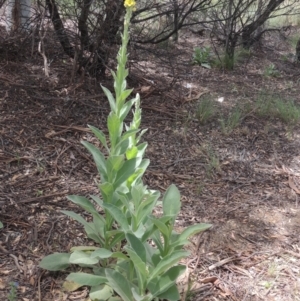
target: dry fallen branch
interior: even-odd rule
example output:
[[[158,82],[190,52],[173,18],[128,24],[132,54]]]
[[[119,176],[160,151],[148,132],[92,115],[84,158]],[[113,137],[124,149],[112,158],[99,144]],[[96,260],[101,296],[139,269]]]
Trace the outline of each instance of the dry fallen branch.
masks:
[[[59,193],[55,193],[42,196],[32,198],[25,200],[27,199],[20,201],[18,201],[18,204],[22,204],[34,202],[38,202],[47,198],[51,198],[59,196],[65,196],[70,192],[68,191],[63,191]]]
[[[228,263],[236,260],[240,258],[237,256],[233,256],[228,258],[227,258],[220,261],[210,266],[204,270],[199,273],[202,274],[203,274],[213,270],[224,265]]]

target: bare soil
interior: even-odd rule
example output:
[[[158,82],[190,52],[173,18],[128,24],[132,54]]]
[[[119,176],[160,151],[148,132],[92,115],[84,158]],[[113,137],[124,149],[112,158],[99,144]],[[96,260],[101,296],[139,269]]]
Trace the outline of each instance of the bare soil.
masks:
[[[177,223],[178,231],[192,223],[207,222],[214,224],[212,229],[193,239],[189,247],[191,255],[186,262],[188,270],[179,282],[184,300],[283,301],[300,300],[300,211],[298,201],[300,193],[300,125],[291,126],[272,116],[262,118],[256,114],[255,101],[263,95],[292,99],[300,106],[299,66],[289,60],[283,60],[282,56],[292,51],[286,40],[275,34],[268,38],[248,57],[237,63],[234,71],[226,71],[216,68],[208,69],[191,65],[193,47],[210,44],[209,37],[198,37],[190,32],[184,32],[178,44],[161,45],[159,58],[140,52],[134,54],[130,62],[129,85],[141,94],[143,113],[142,128],[149,128],[144,138],[149,144],[147,156],[152,161],[144,181],[152,188],[164,192],[170,183],[176,183],[182,194],[182,210]],[[61,213],[62,209],[82,212],[65,198],[71,194],[88,195],[97,193],[96,183],[99,179],[92,158],[80,143],[81,139],[97,143],[86,124],[94,125],[106,132],[106,119],[110,109],[99,84],[112,88],[111,75],[101,81],[85,76],[72,76],[72,63],[63,55],[59,45],[54,45],[47,54],[51,60],[49,78],[44,76],[42,59],[36,51],[32,52],[29,44],[20,49],[12,43],[10,51],[1,52],[0,69],[0,218],[5,227],[0,232],[0,300],[7,300],[12,282],[17,284],[18,300],[86,300],[88,293],[87,288],[70,294],[61,290],[66,273],[50,273],[39,268],[38,263],[46,255],[55,252],[66,252],[73,246],[87,243],[81,226]],[[197,107],[204,97],[209,97],[214,103],[216,113],[212,119],[201,125],[195,114]],[[224,133],[220,123],[238,105],[244,114],[238,126],[229,133]],[[274,76],[265,76],[264,71],[273,63],[279,73]],[[223,96],[224,102],[216,101]]]

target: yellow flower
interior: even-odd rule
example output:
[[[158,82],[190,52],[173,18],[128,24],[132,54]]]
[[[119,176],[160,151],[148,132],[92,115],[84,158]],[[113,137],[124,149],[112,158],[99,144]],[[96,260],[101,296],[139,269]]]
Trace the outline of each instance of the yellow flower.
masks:
[[[136,4],[135,0],[125,0],[124,5],[126,8],[133,8],[134,9],[136,5]]]

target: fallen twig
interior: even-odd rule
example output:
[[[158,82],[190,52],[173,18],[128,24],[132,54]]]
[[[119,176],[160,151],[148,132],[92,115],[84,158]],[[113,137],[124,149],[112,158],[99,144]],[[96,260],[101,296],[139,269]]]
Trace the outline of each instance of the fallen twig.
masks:
[[[18,204],[21,204],[33,202],[42,200],[46,198],[59,196],[63,196],[69,193],[68,191],[62,191],[64,192],[50,194],[46,195],[33,198],[32,198],[18,202]]]
[[[233,256],[228,258],[227,258],[220,261],[210,266],[204,270],[200,272],[200,274],[207,273],[209,271],[211,271],[228,263],[237,259],[239,258],[237,256]]]

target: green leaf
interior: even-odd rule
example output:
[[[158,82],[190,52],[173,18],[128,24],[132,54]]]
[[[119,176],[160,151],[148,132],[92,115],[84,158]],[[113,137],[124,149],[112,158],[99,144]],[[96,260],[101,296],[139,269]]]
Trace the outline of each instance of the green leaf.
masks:
[[[133,284],[132,280],[129,280],[129,274],[128,271],[134,272],[133,270],[133,266],[131,260],[128,255],[128,257],[127,260],[119,260],[116,267],[118,271],[119,272],[127,278],[130,282],[131,286]]]
[[[138,147],[138,155],[136,156],[143,157],[148,145],[148,144],[147,142],[143,142],[145,143],[140,143],[142,144],[138,145],[137,149]]]
[[[169,249],[170,251],[175,249],[176,250],[182,249],[183,246],[191,244],[189,240],[181,240],[179,239],[180,235],[174,231],[172,231],[171,237],[169,243]]]
[[[115,236],[120,234],[124,234],[124,233],[123,231],[118,229],[119,230],[114,230],[106,231],[106,236],[107,238],[111,238]],[[125,239],[125,236],[124,237]]]
[[[161,260],[161,258],[160,254],[154,253],[151,258],[151,262],[153,262],[154,267],[158,265]]]
[[[155,243],[159,250],[162,255],[163,251],[163,246],[161,240],[160,232],[157,230],[152,233],[152,237],[151,237]]]
[[[143,280],[142,283],[147,278],[148,274],[146,266],[146,262],[142,260],[140,256],[130,247],[129,246],[125,246],[124,248],[127,252],[134,266],[137,270],[137,272],[141,272],[139,273],[143,276]]]
[[[129,188],[133,186],[135,184],[133,184],[134,182],[138,184],[140,184],[136,181],[138,181],[140,175],[141,177],[142,173],[142,170],[138,169],[137,170],[137,171],[129,177],[128,178],[126,182],[127,187]]]
[[[111,73],[113,77],[114,81],[114,86],[115,86],[117,78],[116,73],[112,70],[111,69]]]
[[[132,147],[126,151],[126,156],[127,160],[129,160],[136,157],[138,152],[138,150],[136,146],[134,146]]]
[[[142,236],[141,239],[142,243],[143,242],[147,241],[150,237],[151,238],[153,239],[154,233],[156,232],[160,233],[159,232],[155,226],[153,224],[151,220],[151,224],[147,222],[146,226],[145,224],[146,230]]]
[[[102,198],[101,200],[98,196],[95,196],[91,195],[90,197],[101,207],[102,207],[103,202]],[[100,184],[99,187],[100,189],[100,187],[102,184]],[[106,182],[104,183],[103,184],[108,183]]]
[[[97,167],[98,171],[105,180],[107,177],[107,173],[106,164],[104,156],[101,151],[92,144],[88,142],[84,141],[80,142],[85,146],[92,155]]]
[[[110,156],[107,161],[107,169],[109,169],[114,172],[119,170],[122,166],[124,163],[124,155],[120,155],[116,156]]]
[[[94,134],[99,140],[106,149],[108,148],[107,145],[106,138],[103,132],[99,129],[93,126],[89,125],[88,126]]]
[[[147,230],[145,224],[143,223],[137,223],[136,218],[137,217],[133,216],[133,221],[131,222],[135,221],[137,228],[135,226],[135,230],[132,232],[142,243],[146,242],[142,240],[143,235],[144,235]],[[152,224],[151,222],[151,226],[153,226]]]
[[[110,285],[124,301],[131,301],[134,299],[133,298],[130,285],[128,281],[122,274],[117,271],[109,269],[106,269],[106,276]]]
[[[128,130],[124,133],[123,134],[121,140],[122,141],[124,141],[129,138],[133,136],[141,130],[137,129],[130,129],[132,130]]]
[[[121,226],[124,231],[128,231],[129,229],[129,227],[128,222],[125,216],[121,210],[113,204],[103,203],[103,207],[109,211],[109,212],[113,217],[117,223]]]
[[[201,232],[205,231],[212,227],[212,225],[210,224],[201,223],[199,224],[193,225],[188,227],[180,234],[177,236],[176,234],[176,240],[173,241],[171,245],[173,247],[175,247],[179,245],[184,245],[186,241],[189,237],[198,233]]]
[[[77,221],[83,225],[84,225],[84,228],[89,238],[90,238],[99,243],[102,243],[101,237],[99,237],[99,235],[98,231],[95,227],[95,224],[93,223],[89,223],[83,218],[78,214],[72,211],[64,210],[61,211],[61,212],[69,216]],[[98,215],[100,216],[99,213]]]
[[[101,284],[102,285],[97,286],[93,286],[90,291],[89,296],[91,300],[104,300],[104,301],[110,298],[113,294],[113,290],[110,286]]]
[[[90,257],[93,258],[98,258],[103,259],[111,257],[112,254],[114,254],[110,251],[104,248],[98,248],[98,249],[91,253]]]
[[[145,172],[148,167],[150,163],[150,160],[148,159],[142,159],[142,160],[139,166],[139,172],[143,174]]]
[[[64,291],[69,292],[73,292],[75,291],[82,286],[82,285],[72,281],[64,281],[62,286],[63,286]]]
[[[145,132],[147,132],[148,129],[143,129],[138,136],[136,140],[137,144],[138,143]]]
[[[137,184],[140,184],[139,180],[140,180],[147,168],[150,163],[150,160],[148,159],[143,159],[140,164],[138,168],[136,169],[135,173],[130,176],[127,180],[127,186],[129,187],[133,186]]]
[[[155,217],[151,217],[150,216],[151,220],[163,235],[168,236],[169,236],[169,230],[167,226],[165,224]]]
[[[137,185],[136,185],[131,188],[131,195],[135,204],[136,205],[141,203],[142,205],[142,199],[147,195],[147,197],[149,197],[149,192],[148,194],[145,186],[141,184]]]
[[[116,258],[121,259],[127,261],[129,260],[129,257],[128,257],[124,254],[121,252],[114,252],[111,257],[112,258]]]
[[[174,284],[166,291],[158,296],[157,296],[160,300],[164,300],[175,301],[180,300],[180,296],[176,284]]]
[[[134,102],[133,98],[132,100],[127,101],[123,106],[120,111],[120,119],[123,121],[125,119],[129,112]]]
[[[211,69],[211,65],[207,63],[201,63],[201,66],[207,69]]]
[[[145,295],[142,296],[138,293],[136,288],[134,287],[133,286],[132,291],[134,299],[134,301],[152,301],[153,299],[152,295],[148,293],[145,297]]]
[[[132,202],[129,202],[128,196],[124,193],[118,191],[117,193],[116,191],[116,196],[117,194],[118,198],[124,206],[125,208],[131,212],[135,211],[134,210]]]
[[[132,248],[145,264],[146,260],[146,251],[144,245],[141,241],[140,239],[139,239],[134,235],[130,233],[127,233],[126,236],[126,238]]]
[[[122,168],[118,171],[116,179],[114,183],[114,187],[115,189],[117,188],[123,183],[133,174],[134,174],[138,164],[138,160],[135,158],[127,161],[123,164]]]
[[[95,265],[92,269],[93,274],[96,275],[103,277],[105,277],[106,279],[105,268],[96,266]]]
[[[93,214],[93,213],[97,213],[97,212],[94,207],[92,203],[86,198],[81,196],[75,195],[70,195],[66,197],[74,203],[78,205],[84,209],[86,211]]]
[[[98,249],[99,249],[99,247],[89,246],[77,246],[73,247],[69,250],[72,252],[77,251],[75,250],[82,251],[94,251]]]
[[[120,297],[116,296],[114,296],[110,298],[109,297],[108,301],[123,301]]]
[[[139,205],[137,208],[136,213],[138,221],[138,222],[143,221],[143,220],[147,215],[151,214],[153,210],[160,195],[160,193],[158,192],[154,192],[156,193],[148,194],[143,202],[139,201]],[[134,193],[133,189],[131,192],[135,203],[139,200],[141,200],[136,196],[138,195],[134,196],[135,191]]]
[[[3,224],[4,223],[0,222],[0,229],[3,228]]]
[[[87,273],[79,272],[75,273],[70,273],[66,279],[66,280],[74,282],[79,284],[82,286],[94,286],[102,284],[107,282],[107,278],[105,277],[100,276]]]
[[[108,100],[110,105],[111,111],[116,112],[116,102],[114,97],[110,91],[105,87],[101,85],[102,89],[104,92]]]
[[[83,218],[78,214],[72,211],[65,210],[61,210],[61,212],[68,216],[69,216],[83,225],[89,228],[93,231],[93,228],[91,228],[89,223]]]
[[[116,143],[117,143],[120,136],[121,136],[122,130],[122,124],[118,117],[115,113],[111,112],[108,117],[107,120],[107,125],[109,130],[109,134],[112,148],[115,147]]]
[[[93,221],[94,227],[98,234],[102,237],[104,237],[104,234],[106,225],[106,221],[99,213],[95,213],[94,215],[93,213]]]
[[[148,288],[153,295],[153,298],[158,296],[165,292],[172,286],[173,286],[176,281],[177,278],[186,270],[186,266],[182,265],[178,265],[178,266],[171,267],[167,272],[160,277],[154,278],[149,284],[147,288]]]
[[[76,251],[73,252],[70,257],[69,262],[73,264],[86,265],[91,265],[99,263],[97,258],[91,258],[90,254],[89,254],[86,252],[76,250]]]
[[[116,234],[113,238],[109,243],[109,247],[111,248],[114,248],[116,244],[123,240],[125,238],[125,234],[123,232],[119,231],[121,233]],[[106,233],[108,233],[107,231]]]
[[[178,263],[182,258],[187,257],[190,253],[186,251],[175,251],[170,254],[164,257],[158,264],[151,273],[149,278],[148,283],[154,278],[164,273],[171,267]]]
[[[113,185],[112,184],[108,182],[104,182],[104,183],[99,184],[99,188],[104,199],[105,197],[107,203],[108,202],[109,202],[112,195],[114,191]],[[97,203],[102,207],[103,202],[101,199],[100,203],[98,200]],[[95,201],[94,197],[93,198]]]
[[[70,264],[69,259],[71,254],[67,253],[54,253],[43,258],[39,264],[40,267],[47,270],[52,271],[56,271],[63,270],[69,267]]]
[[[125,154],[125,153],[129,146],[130,140],[129,142],[129,138],[128,138],[124,140],[121,140],[116,146],[114,152],[114,154]]]
[[[84,226],[85,231],[88,237],[92,239],[96,242],[100,244],[100,245],[103,244],[104,240],[103,239],[103,233],[104,229],[102,228],[96,228],[96,224],[98,223],[88,223],[88,225]],[[102,230],[102,235],[101,233]]]
[[[173,216],[167,215],[163,216],[162,216],[158,218],[158,220],[167,225],[170,220],[172,220]]]
[[[150,160],[148,159],[142,159],[134,175],[135,175],[136,180],[140,178],[141,178],[142,174],[143,175],[150,163]],[[138,156],[137,159],[139,158]]]
[[[131,93],[132,93],[133,89],[127,89],[123,91],[122,92],[120,96],[120,100],[122,101],[126,100]]]
[[[179,214],[181,205],[180,197],[180,193],[178,189],[174,184],[170,185],[165,194],[163,200],[163,211],[164,215],[175,216],[176,216]]]
[[[154,255],[158,253],[158,252],[157,248],[153,247],[148,243],[146,242],[144,246],[145,246],[147,261],[147,263],[151,265],[151,267],[155,265],[155,264],[152,259]]]

